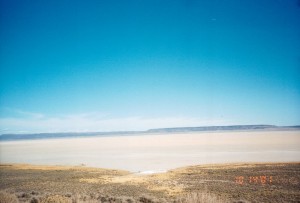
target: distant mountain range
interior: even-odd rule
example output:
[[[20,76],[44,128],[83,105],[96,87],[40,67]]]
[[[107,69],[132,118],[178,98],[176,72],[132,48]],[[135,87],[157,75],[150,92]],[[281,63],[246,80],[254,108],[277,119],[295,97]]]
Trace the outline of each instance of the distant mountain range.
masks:
[[[284,130],[300,130],[300,126],[286,126],[264,125],[233,125],[229,126],[214,126],[192,127],[185,127],[167,128],[163,128],[151,129],[144,131],[125,131],[103,132],[77,132],[55,133],[46,133],[24,134],[0,134],[0,141],[26,140],[46,139],[57,138],[87,137],[98,136],[117,136],[136,135],[149,134],[170,133],[193,132],[205,132],[209,131],[213,132],[218,131],[236,131],[259,130],[277,130],[275,131]]]

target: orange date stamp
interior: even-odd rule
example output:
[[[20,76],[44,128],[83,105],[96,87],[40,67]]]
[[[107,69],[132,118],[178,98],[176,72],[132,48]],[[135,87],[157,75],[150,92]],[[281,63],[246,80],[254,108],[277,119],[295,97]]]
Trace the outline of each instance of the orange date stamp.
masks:
[[[286,184],[299,185],[300,182],[298,178],[294,177],[278,177],[262,175],[260,176],[236,176],[235,179],[235,183],[241,185],[248,183],[246,184],[258,184],[262,185],[278,183],[279,184]]]

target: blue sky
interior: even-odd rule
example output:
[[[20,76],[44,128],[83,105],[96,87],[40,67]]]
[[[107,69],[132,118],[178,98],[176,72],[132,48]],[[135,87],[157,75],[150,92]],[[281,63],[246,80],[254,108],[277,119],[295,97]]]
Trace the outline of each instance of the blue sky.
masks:
[[[136,0],[86,1],[0,0],[0,133],[80,131],[140,130],[159,127],[246,124],[300,125],[300,4],[295,0],[251,0],[246,1],[234,0],[207,1],[187,0],[144,1]]]

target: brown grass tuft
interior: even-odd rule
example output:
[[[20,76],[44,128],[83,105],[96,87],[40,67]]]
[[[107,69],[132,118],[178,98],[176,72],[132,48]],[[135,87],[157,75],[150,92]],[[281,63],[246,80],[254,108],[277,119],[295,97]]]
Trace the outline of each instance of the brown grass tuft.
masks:
[[[8,192],[0,191],[0,203],[19,203],[19,202],[16,196],[12,194],[6,193]]]

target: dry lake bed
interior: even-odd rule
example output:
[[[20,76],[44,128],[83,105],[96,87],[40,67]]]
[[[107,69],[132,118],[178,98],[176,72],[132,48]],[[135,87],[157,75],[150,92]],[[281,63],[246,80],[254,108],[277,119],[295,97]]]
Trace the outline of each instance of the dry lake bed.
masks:
[[[225,132],[212,132],[169,134],[157,134],[126,136],[96,137],[57,139],[17,141],[0,142],[0,163],[21,163],[51,165],[84,165],[94,167],[118,169],[144,173],[161,172],[180,167],[202,164],[253,162],[291,162],[300,161],[300,131],[227,131]]]

